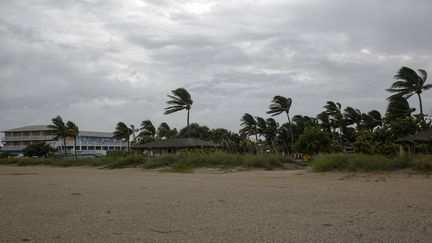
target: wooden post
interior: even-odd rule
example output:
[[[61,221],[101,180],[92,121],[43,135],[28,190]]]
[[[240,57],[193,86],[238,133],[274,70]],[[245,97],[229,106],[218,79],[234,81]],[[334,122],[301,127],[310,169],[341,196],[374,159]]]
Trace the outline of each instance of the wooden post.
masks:
[[[400,144],[399,147],[399,154],[401,157],[405,157],[406,156],[406,152],[403,144]]]

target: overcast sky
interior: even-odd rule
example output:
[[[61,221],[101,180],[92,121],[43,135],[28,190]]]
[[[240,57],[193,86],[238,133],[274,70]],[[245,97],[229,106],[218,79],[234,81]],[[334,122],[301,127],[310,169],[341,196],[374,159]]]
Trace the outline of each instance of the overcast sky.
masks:
[[[165,121],[173,127],[182,128],[186,122],[186,111],[163,116],[167,93],[181,86],[189,91],[194,101],[191,113],[191,121],[214,128],[223,127],[238,132],[241,117],[245,112],[264,117],[273,96],[280,95],[293,98],[291,113],[314,116],[322,111],[327,100],[339,102],[345,107],[352,106],[365,112],[375,109],[385,113],[387,91],[393,81],[392,77],[401,66],[424,69],[432,74],[432,0],[395,0],[391,1],[361,0],[290,0],[286,1],[266,0],[183,1],[179,0],[0,0],[0,130],[34,124],[47,124],[57,115],[77,123],[81,130],[112,131],[118,121],[139,125],[142,120],[151,119],[156,126]],[[426,113],[432,112],[432,90],[423,95]],[[408,100],[413,107],[418,107],[417,97]],[[285,115],[276,119],[285,123]]]

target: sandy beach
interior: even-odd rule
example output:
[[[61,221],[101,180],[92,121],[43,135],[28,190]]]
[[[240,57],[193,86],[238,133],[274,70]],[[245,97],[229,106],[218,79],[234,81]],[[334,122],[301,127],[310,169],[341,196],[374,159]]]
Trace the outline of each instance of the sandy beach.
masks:
[[[430,242],[432,238],[432,177],[422,174],[414,175],[406,171],[380,174],[351,173],[315,173],[303,170],[285,171],[266,171],[258,170],[223,173],[215,170],[199,170],[192,174],[163,173],[139,169],[120,169],[114,170],[80,167],[69,168],[0,166],[0,242],[233,242],[317,242]]]

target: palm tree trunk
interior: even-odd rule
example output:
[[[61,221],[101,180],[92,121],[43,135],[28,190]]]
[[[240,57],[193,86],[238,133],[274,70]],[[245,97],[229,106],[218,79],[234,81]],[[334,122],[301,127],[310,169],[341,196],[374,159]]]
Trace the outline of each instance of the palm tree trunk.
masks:
[[[67,138],[63,137],[64,147],[64,156],[67,157],[66,146],[66,139]]]
[[[189,132],[189,123],[190,113],[190,109],[188,109],[187,112],[187,137],[188,139],[190,135]]]
[[[287,114],[286,112],[287,116],[290,127],[289,131],[290,131],[291,143],[292,145],[294,140],[293,139],[293,134],[291,121],[289,115],[288,111]]]
[[[423,112],[422,101],[420,93],[417,93],[419,101],[420,110],[420,114],[421,114],[423,120]]]

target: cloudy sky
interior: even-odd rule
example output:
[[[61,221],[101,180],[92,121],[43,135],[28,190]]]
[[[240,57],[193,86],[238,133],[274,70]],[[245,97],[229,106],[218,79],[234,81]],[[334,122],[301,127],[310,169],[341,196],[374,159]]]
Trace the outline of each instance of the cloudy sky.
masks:
[[[59,113],[65,120],[75,121],[82,130],[112,131],[119,120],[137,125],[143,120],[150,119],[156,125],[164,121],[177,128],[184,127],[186,120],[186,112],[163,115],[167,94],[175,88],[184,87],[191,93],[194,102],[190,120],[213,128],[224,127],[235,131],[239,130],[240,118],[246,112],[263,117],[273,96],[282,95],[293,99],[291,115],[300,114],[314,116],[321,111],[327,100],[339,101],[344,106],[352,106],[364,112],[376,109],[384,113],[387,104],[385,88],[391,86],[393,74],[403,65],[432,72],[432,30],[432,0],[362,0],[351,0],[248,0],[200,1],[164,0],[0,0],[0,130],[33,124],[46,124]],[[425,113],[432,113],[432,90],[424,94]],[[419,107],[414,96],[409,100],[412,106]],[[276,119],[283,122],[284,116]]]

